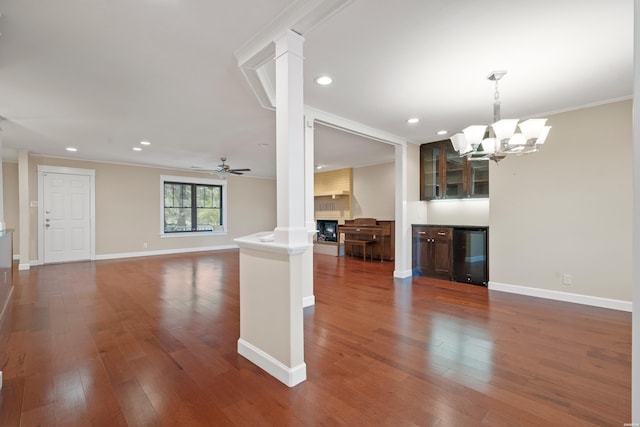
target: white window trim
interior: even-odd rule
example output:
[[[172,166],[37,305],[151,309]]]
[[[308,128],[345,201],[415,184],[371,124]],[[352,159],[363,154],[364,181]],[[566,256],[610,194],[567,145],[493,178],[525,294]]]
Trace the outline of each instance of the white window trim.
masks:
[[[160,178],[160,238],[187,237],[200,236],[227,235],[227,230],[228,219],[227,212],[227,181],[225,180],[181,176],[161,175]],[[164,186],[165,182],[175,182],[189,184],[217,185],[222,187],[222,217],[223,221],[222,230],[195,232],[173,233],[165,233],[164,228]]]

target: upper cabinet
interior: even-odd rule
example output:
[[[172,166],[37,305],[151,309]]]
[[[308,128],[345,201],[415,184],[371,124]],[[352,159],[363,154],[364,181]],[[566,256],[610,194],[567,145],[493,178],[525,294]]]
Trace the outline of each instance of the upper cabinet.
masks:
[[[471,161],[459,156],[448,139],[443,141],[422,144],[420,148],[420,164],[421,168],[420,181],[420,200],[450,199],[476,197],[481,198],[489,197],[489,166],[488,161]]]

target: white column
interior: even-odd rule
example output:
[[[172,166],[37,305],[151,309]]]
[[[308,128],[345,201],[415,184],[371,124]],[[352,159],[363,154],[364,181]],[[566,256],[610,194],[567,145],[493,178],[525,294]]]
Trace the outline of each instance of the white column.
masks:
[[[3,152],[2,135],[2,130],[0,127],[0,232],[6,230],[6,225],[4,217],[3,191],[3,172],[2,165],[3,157],[2,150]]]
[[[276,41],[276,122],[277,158],[277,226],[274,232],[275,242],[294,246],[307,244],[307,230],[305,226],[305,161],[304,138],[303,65],[302,47],[304,38],[292,31],[288,31]]]
[[[412,273],[411,268],[411,228],[408,219],[408,192],[407,175],[408,157],[406,144],[398,144],[395,148],[395,225],[396,229],[395,262],[394,277],[401,278],[410,277]]]
[[[29,245],[30,229],[29,185],[29,155],[27,150],[19,150],[18,155],[19,195],[19,270],[30,270],[30,249]]]
[[[314,236],[316,235],[316,230],[314,196],[314,117],[310,115],[305,115],[305,132],[304,145],[305,149],[304,153],[305,159],[304,165],[305,173],[305,222],[308,234],[308,240],[311,248],[305,252],[303,262],[303,307],[313,306],[315,302],[313,283],[313,259],[314,257],[312,248]]]
[[[306,366],[304,361],[303,306],[303,289],[305,266],[309,263],[305,252],[310,252],[305,217],[305,167],[302,48],[303,38],[289,30],[276,41],[276,78],[277,228],[272,232],[260,233],[235,239],[240,248],[240,337],[238,341],[238,353],[245,357],[288,386],[293,387],[306,379]]]
[[[638,103],[640,99],[640,0],[635,0],[634,5],[634,67],[633,122],[633,145],[634,149],[633,162],[633,209],[632,216],[633,220],[632,229],[632,260],[640,260],[640,107]],[[633,307],[632,318],[632,421],[640,424],[640,263],[634,262],[632,266],[632,303]]]

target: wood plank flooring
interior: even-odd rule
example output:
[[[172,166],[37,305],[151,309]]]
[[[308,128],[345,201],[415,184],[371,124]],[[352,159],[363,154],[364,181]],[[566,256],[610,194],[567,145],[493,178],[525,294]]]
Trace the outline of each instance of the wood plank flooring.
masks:
[[[392,279],[393,264],[315,254],[315,307],[305,308],[305,359],[309,379],[290,390],[236,353],[239,332],[239,308],[238,251],[215,252],[42,266],[14,273],[15,292],[2,332],[4,387],[0,392],[0,426],[205,426],[246,425],[300,426],[329,425],[451,426],[620,426],[630,421],[631,314],[496,292],[475,286],[423,278]]]

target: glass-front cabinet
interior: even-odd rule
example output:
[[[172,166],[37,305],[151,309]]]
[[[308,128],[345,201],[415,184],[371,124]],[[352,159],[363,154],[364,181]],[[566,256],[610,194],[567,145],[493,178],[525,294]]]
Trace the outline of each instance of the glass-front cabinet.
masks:
[[[465,159],[459,156],[450,143],[446,147],[446,161],[444,178],[446,187],[446,191],[445,198],[460,198],[464,196],[465,192]]]
[[[489,161],[468,161],[470,169],[470,197],[489,197]]]
[[[489,196],[489,168],[488,161],[471,161],[459,156],[448,139],[446,140],[421,145],[420,155],[421,173],[421,200],[468,198],[473,197],[481,198]]]
[[[441,189],[439,177],[440,177],[441,155],[441,145],[433,145],[427,146],[426,144],[421,146],[421,200],[427,200],[440,198],[441,194],[440,189]]]

